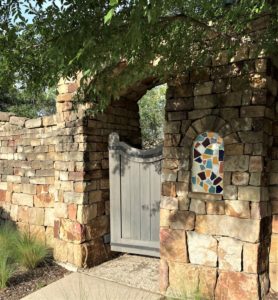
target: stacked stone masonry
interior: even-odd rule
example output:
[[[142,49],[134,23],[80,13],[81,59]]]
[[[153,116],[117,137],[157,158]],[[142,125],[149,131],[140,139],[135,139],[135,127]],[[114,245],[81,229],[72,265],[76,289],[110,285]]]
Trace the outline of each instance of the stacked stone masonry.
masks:
[[[168,82],[164,147],[163,175],[160,217],[160,237],[161,249],[160,272],[160,288],[163,293],[178,295],[185,294],[190,297],[197,293],[204,299],[263,299],[270,288],[277,293],[278,271],[278,123],[277,90],[278,70],[274,62],[264,57],[255,58],[249,49],[243,49],[230,61],[226,55],[221,55],[205,67],[181,74]],[[155,83],[148,79],[134,90],[130,90],[119,100],[112,103],[104,113],[90,118],[85,115],[86,106],[74,111],[73,106],[73,97],[78,87],[78,83],[60,80],[58,87],[57,115],[30,120],[5,113],[0,113],[0,215],[2,220],[15,222],[18,227],[35,234],[53,248],[55,259],[81,267],[89,267],[100,263],[112,257],[109,244],[110,221],[109,187],[108,134],[117,131],[123,140],[134,146],[140,146],[141,140],[137,100]],[[224,194],[212,194],[191,192],[192,145],[197,136],[208,131],[217,133],[224,140]]]
[[[85,117],[84,109],[73,110],[73,97],[78,86],[75,82],[61,80],[58,85],[57,110],[57,115],[29,120],[6,113],[0,113],[0,215],[2,220],[9,220],[13,222],[21,229],[35,235],[54,249],[54,256],[56,260],[82,267],[94,266],[110,258],[111,254],[109,243],[110,226],[109,221],[109,196],[108,135],[116,130],[126,142],[136,146],[141,144],[138,108],[136,102],[129,101],[129,106],[125,105],[128,100],[123,98],[109,106],[105,114],[92,118]]]
[[[220,60],[214,60],[206,67],[194,70],[175,77],[168,84],[164,149],[163,177],[160,222],[161,259],[160,274],[160,290],[170,294],[181,294],[191,298],[197,293],[204,299],[263,299],[270,288],[277,292],[278,272],[277,197],[278,193],[277,134],[277,69],[272,61],[262,57],[253,60],[250,50],[246,49],[241,54],[229,61],[227,56],[219,55]],[[205,132],[216,132],[224,139],[224,188],[223,195],[192,192],[191,178],[192,174],[192,149],[195,138]]]

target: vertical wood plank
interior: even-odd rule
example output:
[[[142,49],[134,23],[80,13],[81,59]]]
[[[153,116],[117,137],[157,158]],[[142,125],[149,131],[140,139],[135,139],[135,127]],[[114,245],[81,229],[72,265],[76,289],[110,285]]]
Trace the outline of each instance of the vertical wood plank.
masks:
[[[150,216],[150,177],[150,164],[148,163],[143,163],[141,164],[140,165],[140,172],[141,182],[140,186],[141,202],[141,240],[150,241],[151,237],[150,230],[151,226],[150,221],[151,221]]]
[[[140,179],[141,181],[140,172],[140,163],[138,162],[130,161],[130,167],[131,165],[130,172],[130,207],[131,211],[130,218],[131,237],[136,240],[140,240],[141,219],[140,212],[141,214],[140,191]]]
[[[120,156],[117,151],[111,150],[109,152],[109,168],[110,200],[110,208],[111,214],[110,218],[111,226],[111,242],[119,242],[121,237],[121,195],[120,191],[121,179],[121,174],[120,170],[121,166]]]
[[[131,182],[130,181],[130,163],[129,161],[126,157],[122,156],[121,163],[121,208],[122,214],[121,212],[122,218],[122,237],[127,239],[131,238],[130,217],[131,213],[130,200],[130,196],[131,192],[130,187]]]
[[[161,186],[161,174],[160,176],[161,161],[150,164],[152,165],[151,166],[151,172],[152,174],[150,182],[151,186],[150,188],[151,190],[150,196],[151,204],[151,214],[150,212],[151,218],[151,229],[150,227],[151,235],[151,240],[154,241],[159,241],[159,236],[160,216],[159,211],[160,213],[160,208]]]

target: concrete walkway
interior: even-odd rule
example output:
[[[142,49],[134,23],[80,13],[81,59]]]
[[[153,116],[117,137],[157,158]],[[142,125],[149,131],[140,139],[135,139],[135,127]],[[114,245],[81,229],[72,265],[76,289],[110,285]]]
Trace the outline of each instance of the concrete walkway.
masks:
[[[129,255],[125,255],[118,258],[91,269],[85,270],[80,270],[79,272],[73,273],[22,299],[23,300],[109,300],[158,300],[163,299],[158,292],[158,277],[159,279],[158,269],[159,259]]]

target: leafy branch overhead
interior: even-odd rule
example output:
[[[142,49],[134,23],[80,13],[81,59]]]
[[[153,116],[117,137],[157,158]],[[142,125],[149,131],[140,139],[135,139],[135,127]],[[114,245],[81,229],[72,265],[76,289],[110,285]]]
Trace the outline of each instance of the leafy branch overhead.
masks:
[[[81,91],[86,94],[85,99],[96,103],[103,109],[111,98],[117,98],[122,90],[141,78],[152,76],[164,81],[171,75],[196,65],[202,65],[220,49],[230,49],[229,56],[233,55],[233,49],[244,42],[252,44],[255,40],[257,52],[263,51],[273,54],[277,46],[277,8],[275,1],[251,0],[232,1],[228,0],[163,0],[77,0],[28,1],[3,0],[0,9],[0,64],[4,62],[5,67],[0,69],[0,85],[5,84],[5,78],[19,82],[33,91],[42,89],[46,86],[54,86],[60,77],[76,77],[79,71],[83,71],[82,87]],[[266,28],[261,28],[258,18],[263,16]]]

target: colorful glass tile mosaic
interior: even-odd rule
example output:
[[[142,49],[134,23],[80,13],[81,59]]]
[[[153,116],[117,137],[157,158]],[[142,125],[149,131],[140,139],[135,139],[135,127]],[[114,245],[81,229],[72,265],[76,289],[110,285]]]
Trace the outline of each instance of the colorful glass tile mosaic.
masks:
[[[216,133],[212,132],[208,132],[199,135],[194,142],[193,147],[193,154],[192,177],[192,192],[198,192],[216,194],[223,194],[223,185],[224,163],[224,146],[223,139]]]

